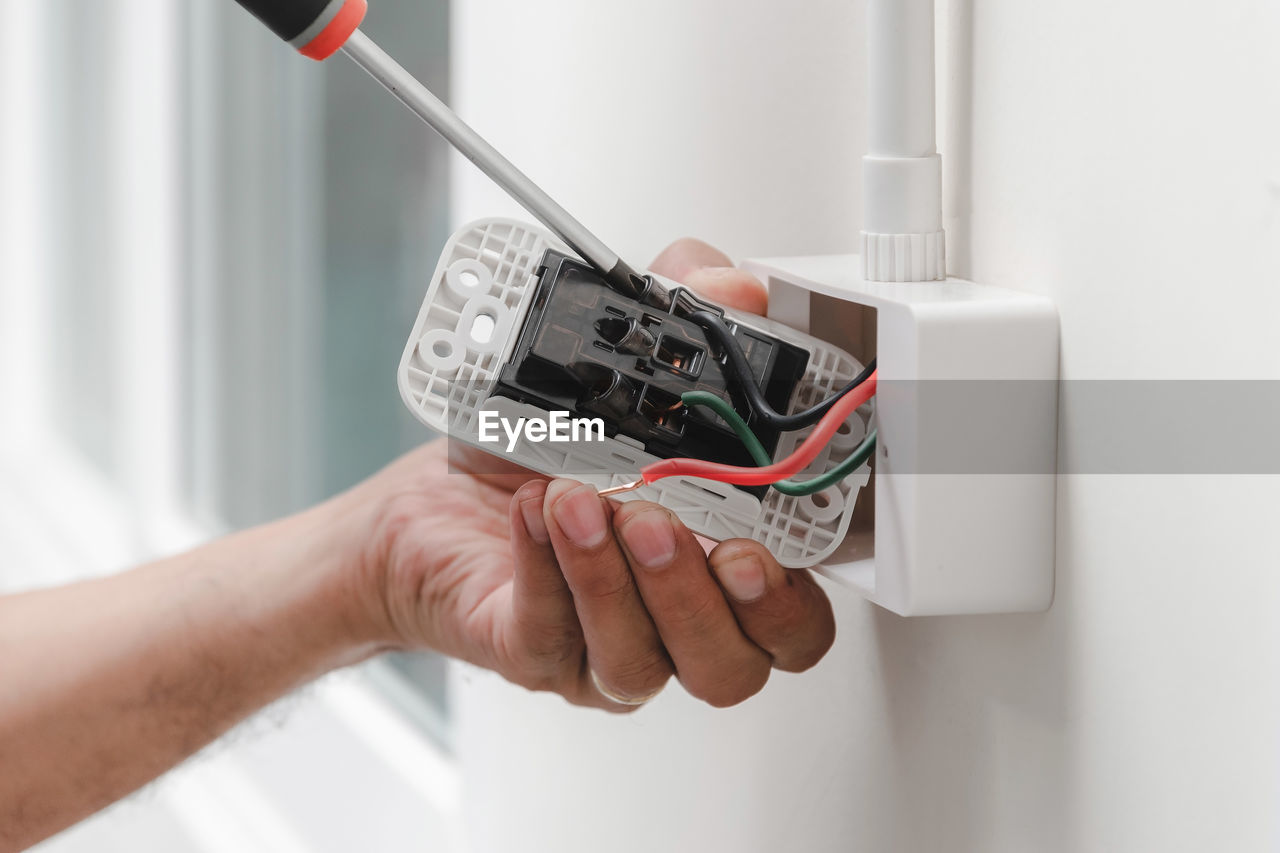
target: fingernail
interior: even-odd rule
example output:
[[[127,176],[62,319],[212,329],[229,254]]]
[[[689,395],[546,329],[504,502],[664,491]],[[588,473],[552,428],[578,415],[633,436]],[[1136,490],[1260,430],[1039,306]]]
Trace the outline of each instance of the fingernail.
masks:
[[[568,481],[554,481],[548,489],[546,498],[552,502],[552,513],[561,531],[577,546],[584,549],[593,548],[602,543],[608,534],[608,526],[601,500],[593,489],[584,485],[575,485]]]
[[[745,553],[715,567],[717,575],[726,590],[732,598],[741,603],[750,603],[762,598],[766,590],[766,580],[764,567],[759,557],[752,553]]]
[[[666,512],[657,509],[644,511],[627,520],[620,532],[625,544],[632,557],[643,566],[654,568],[664,566],[674,558],[676,551],[675,530]]]
[[[541,545],[549,544],[550,539],[543,515],[543,494],[540,490],[538,494],[521,500],[519,507],[527,533],[534,542]]]

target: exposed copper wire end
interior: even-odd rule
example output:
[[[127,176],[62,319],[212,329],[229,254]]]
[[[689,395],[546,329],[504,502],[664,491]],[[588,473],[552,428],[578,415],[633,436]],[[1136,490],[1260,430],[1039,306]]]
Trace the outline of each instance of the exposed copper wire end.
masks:
[[[604,489],[598,492],[599,496],[605,498],[637,489],[644,485],[643,479]]]

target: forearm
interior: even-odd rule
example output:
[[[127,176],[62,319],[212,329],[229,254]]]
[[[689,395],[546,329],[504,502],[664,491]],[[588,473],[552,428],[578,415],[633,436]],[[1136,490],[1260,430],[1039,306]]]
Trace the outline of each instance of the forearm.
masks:
[[[339,562],[348,559],[346,529],[350,526],[339,504],[328,504],[304,514],[226,538],[189,553],[105,579],[0,599],[0,850],[19,849],[74,822],[145,784],[269,702],[324,672],[372,654],[377,645],[357,578]]]

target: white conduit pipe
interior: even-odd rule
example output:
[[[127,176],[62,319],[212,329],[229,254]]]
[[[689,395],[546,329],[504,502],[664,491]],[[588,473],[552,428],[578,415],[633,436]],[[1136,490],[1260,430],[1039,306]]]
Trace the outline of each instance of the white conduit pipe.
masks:
[[[869,151],[863,159],[864,205],[862,240],[863,275],[867,281],[928,281],[945,279],[945,244],[941,215],[941,160],[936,149],[934,18],[934,0],[868,0],[869,114]]]

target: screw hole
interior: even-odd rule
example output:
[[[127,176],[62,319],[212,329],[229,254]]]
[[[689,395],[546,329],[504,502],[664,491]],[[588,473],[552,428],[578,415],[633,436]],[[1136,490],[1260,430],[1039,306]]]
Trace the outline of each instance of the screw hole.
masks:
[[[470,336],[475,343],[486,344],[492,339],[496,326],[496,316],[491,313],[483,312],[475,317],[470,330]]]

